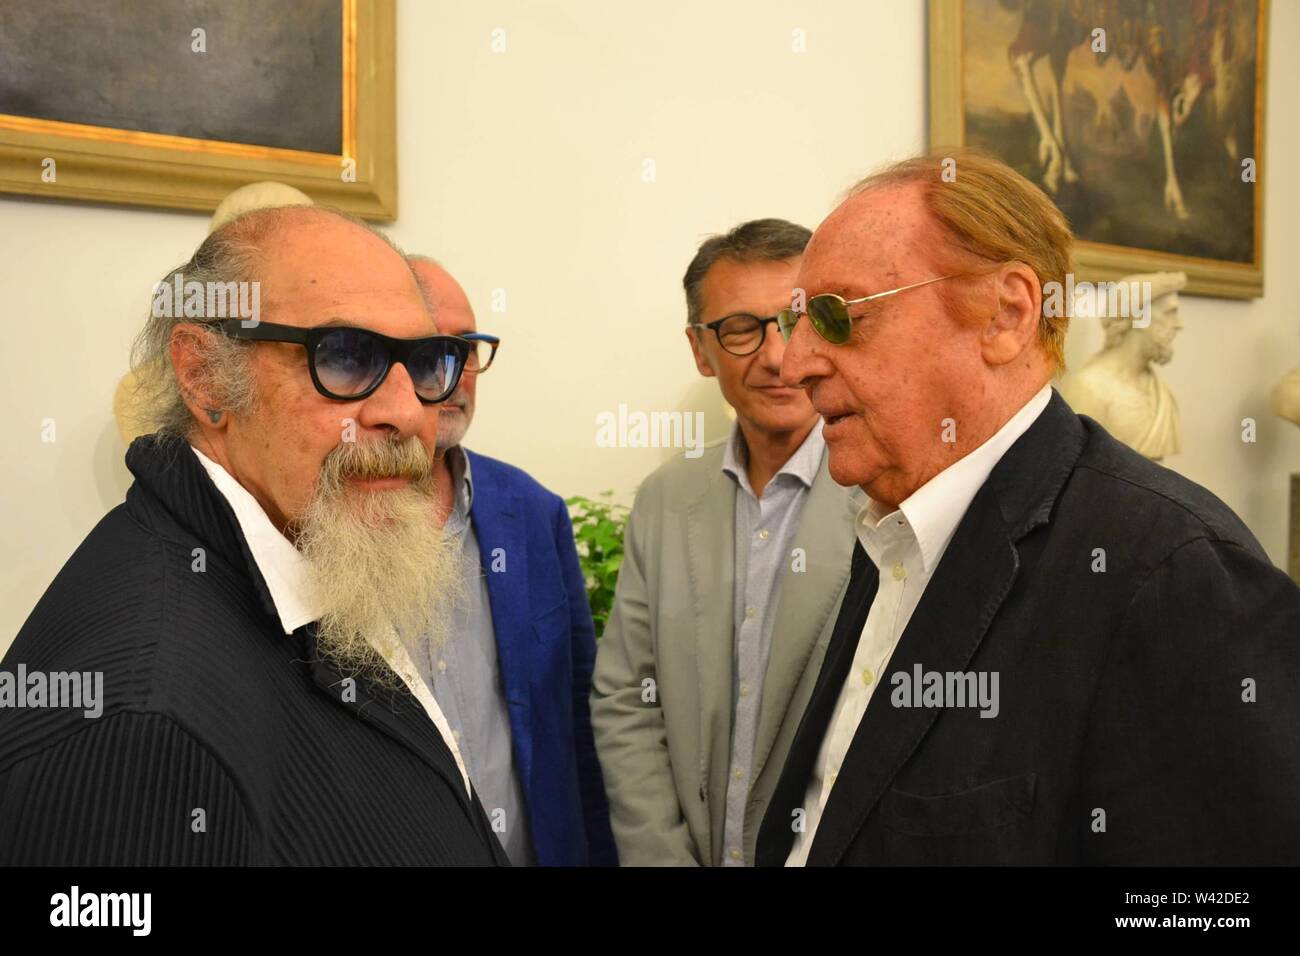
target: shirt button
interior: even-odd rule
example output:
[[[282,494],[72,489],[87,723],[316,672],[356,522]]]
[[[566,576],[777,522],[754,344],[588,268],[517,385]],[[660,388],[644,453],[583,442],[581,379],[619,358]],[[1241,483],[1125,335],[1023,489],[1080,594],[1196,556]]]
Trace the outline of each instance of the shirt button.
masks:
[[[755,606],[746,606],[745,617],[751,619],[755,617],[757,612]]]
[[[874,679],[874,676],[872,672],[869,668],[864,668],[862,672],[862,678],[865,685],[871,685]]]
[[[737,848],[733,847],[730,851],[730,856],[732,860],[741,860],[741,851]]]
[[[454,741],[459,742],[461,736],[459,730],[453,730],[452,735]]]
[[[437,663],[437,668],[440,673],[445,673],[447,669],[447,664],[445,660],[439,660]]]
[[[758,532],[758,537],[763,540],[767,540],[769,536],[769,532],[767,529],[763,529]]]
[[[835,784],[838,774],[837,772],[832,772],[829,777],[828,780],[829,785],[832,786]]]
[[[744,776],[744,771],[740,768],[736,768],[733,773],[734,778],[737,780],[741,780]]]
[[[739,692],[742,697],[748,696],[750,690],[748,684],[742,684],[740,687]]]
[[[892,573],[894,580],[898,581],[902,581],[906,579],[907,575],[906,569],[902,563],[896,563],[893,568]]]

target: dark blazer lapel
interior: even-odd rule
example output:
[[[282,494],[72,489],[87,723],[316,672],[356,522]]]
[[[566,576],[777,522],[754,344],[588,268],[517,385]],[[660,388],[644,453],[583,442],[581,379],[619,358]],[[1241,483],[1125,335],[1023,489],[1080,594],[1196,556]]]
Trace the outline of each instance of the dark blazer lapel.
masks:
[[[988,507],[981,490],[962,521],[882,675],[852,741],[820,821],[807,864],[828,866],[837,863],[882,793],[941,712],[939,708],[893,707],[891,675],[900,671],[911,675],[917,663],[926,671],[964,671],[1013,582],[1020,562],[996,508]],[[834,705],[843,684],[825,688]],[[856,639],[848,656],[857,651]]]
[[[481,456],[465,451],[470,463],[474,492],[470,517],[479,548],[481,568],[486,580],[500,674],[509,710],[512,740],[520,780],[529,798],[533,755],[530,701],[528,643],[532,638],[532,623],[527,599],[529,571],[522,519],[524,512],[517,493],[507,485],[502,472]],[[493,571],[494,553],[498,548],[505,563],[505,571]]]
[[[878,573],[860,544],[855,544],[850,563],[850,580],[817,680],[791,745],[784,768],[760,828],[756,854],[756,866],[781,866],[788,856],[794,840],[792,811],[802,808],[815,761],[828,727],[839,693],[855,653],[862,627],[878,587]]]
[[[279,620],[274,601],[243,534],[231,505],[215,484],[187,441],[150,434],[134,439],[126,454],[126,465],[138,481],[127,492],[128,503],[139,505],[141,496],[150,495],[167,510],[176,523],[188,529],[210,549],[234,562],[242,562],[265,612]]]
[[[883,793],[940,714],[941,708],[893,707],[891,675],[915,670],[945,672],[966,670],[1021,569],[1017,542],[1035,527],[1048,522],[1052,507],[1082,450],[1082,427],[1069,408],[1055,391],[1046,409],[1003,457],[971,503],[894,652],[854,736],[820,822],[808,860],[809,865],[837,864]],[[825,692],[838,696],[839,684]]]
[[[313,682],[322,693],[360,719],[371,724],[410,750],[443,777],[468,810],[472,804],[466,793],[464,782],[450,749],[424,708],[404,687],[396,691],[383,691],[363,679],[356,679],[354,695],[345,693],[344,677],[331,662],[321,657],[312,636],[315,625],[307,625],[294,634],[304,634]],[[354,696],[355,700],[345,699]]]

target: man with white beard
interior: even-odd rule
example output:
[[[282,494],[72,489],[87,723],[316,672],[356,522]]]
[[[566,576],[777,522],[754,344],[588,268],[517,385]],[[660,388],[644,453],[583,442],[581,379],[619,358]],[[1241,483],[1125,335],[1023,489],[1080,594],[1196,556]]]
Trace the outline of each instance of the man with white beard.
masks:
[[[103,673],[103,715],[87,724],[82,711],[43,707],[0,710],[0,864],[489,865],[505,863],[441,710],[413,666],[443,640],[460,590],[457,550],[436,519],[436,406],[454,392],[470,350],[464,340],[438,335],[405,259],[387,240],[357,220],[315,208],[281,208],[250,211],[214,231],[186,264],[160,282],[186,289],[186,308],[156,309],[137,342],[133,371],[154,428],[126,453],[136,482],[69,560],[30,616],[0,667]],[[222,319],[189,307],[191,282],[199,292],[216,284],[257,283],[260,316]]]

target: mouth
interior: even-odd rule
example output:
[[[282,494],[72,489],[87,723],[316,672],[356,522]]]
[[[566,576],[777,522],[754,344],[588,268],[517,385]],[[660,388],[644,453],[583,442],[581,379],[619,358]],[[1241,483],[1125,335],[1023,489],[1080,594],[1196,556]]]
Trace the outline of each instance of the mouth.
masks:
[[[349,484],[366,491],[392,490],[407,487],[410,483],[409,478],[398,476],[365,479],[354,477],[348,479]]]

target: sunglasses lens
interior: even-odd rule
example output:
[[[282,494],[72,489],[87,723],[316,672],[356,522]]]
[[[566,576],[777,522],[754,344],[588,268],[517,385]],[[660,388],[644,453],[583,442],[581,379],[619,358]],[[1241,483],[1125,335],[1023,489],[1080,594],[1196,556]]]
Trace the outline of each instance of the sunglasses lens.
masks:
[[[321,385],[337,398],[346,399],[358,396],[367,391],[385,372],[388,362],[387,350],[378,340],[364,330],[342,328],[326,333],[318,342],[312,357],[317,378]]]
[[[827,341],[833,344],[841,344],[849,340],[850,324],[847,307],[840,297],[832,295],[821,295],[812,297],[808,304],[808,314],[816,331]]]
[[[449,398],[458,382],[458,369],[462,367],[464,353],[446,341],[433,341],[417,347],[408,357],[407,368],[420,398],[427,402],[439,402]]]
[[[794,328],[798,320],[798,314],[792,309],[784,309],[777,314],[777,325],[784,340],[788,343],[793,333]]]

